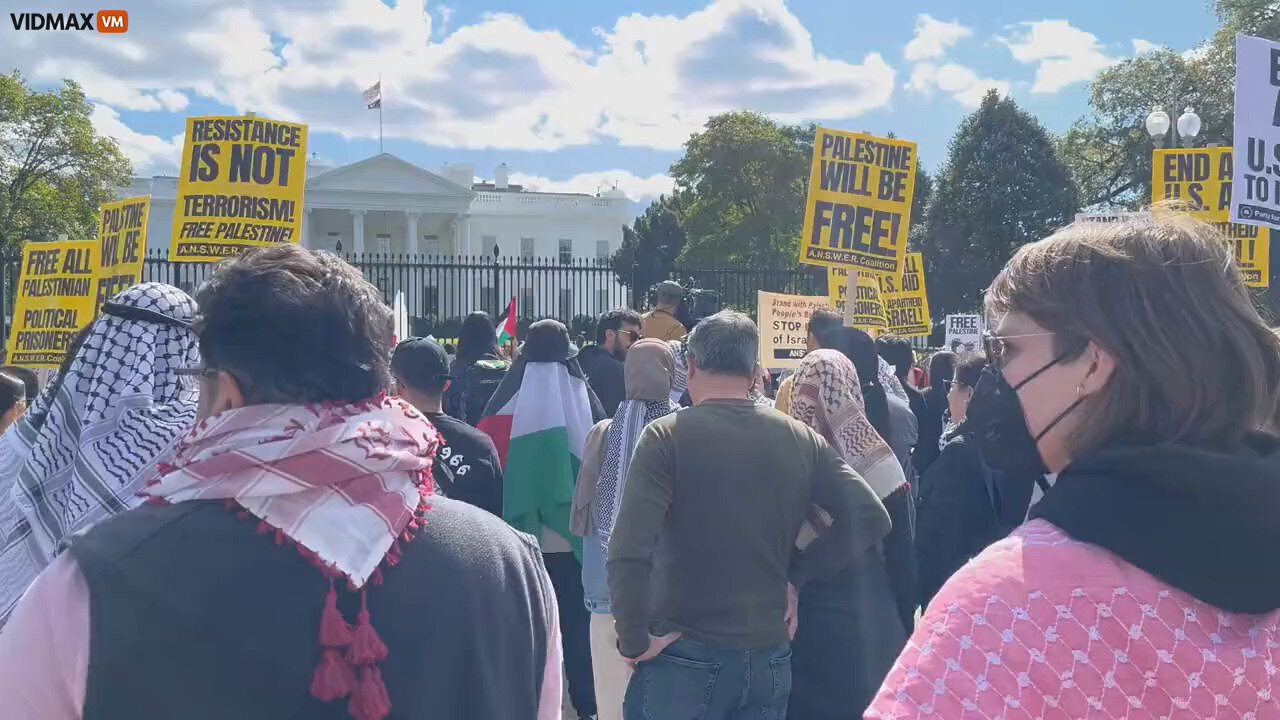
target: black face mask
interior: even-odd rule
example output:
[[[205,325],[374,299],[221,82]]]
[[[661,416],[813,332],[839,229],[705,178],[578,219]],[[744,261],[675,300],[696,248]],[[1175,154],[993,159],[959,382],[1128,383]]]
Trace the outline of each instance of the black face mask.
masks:
[[[1033,438],[1031,434],[1016,391],[1026,385],[1051,367],[1062,361],[1065,356],[1059,356],[1034,372],[1016,386],[1011,386],[1000,372],[990,367],[984,369],[966,411],[966,423],[973,431],[986,463],[994,469],[1012,473],[1045,474],[1048,470],[1038,448],[1038,441],[1081,403],[1084,397],[1077,399]]]

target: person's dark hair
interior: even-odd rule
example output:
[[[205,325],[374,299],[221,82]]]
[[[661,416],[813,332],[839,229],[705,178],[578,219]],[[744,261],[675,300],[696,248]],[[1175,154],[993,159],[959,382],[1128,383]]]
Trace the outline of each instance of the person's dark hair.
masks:
[[[0,369],[16,377],[24,383],[26,400],[29,405],[34,402],[39,393],[39,379],[35,372],[28,368],[17,367],[13,366],[5,366]]]
[[[904,338],[893,335],[882,335],[875,340],[876,345],[879,355],[895,368],[895,375],[905,383],[915,362],[914,351],[909,341]]]
[[[498,340],[496,327],[491,317],[483,311],[476,311],[467,315],[463,320],[459,334],[457,358],[464,366],[473,363],[488,354],[498,355]]]
[[[977,352],[966,354],[960,357],[955,367],[953,382],[969,388],[975,388],[981,376],[982,370],[988,365],[988,359],[984,353]]]
[[[618,331],[623,324],[641,326],[641,317],[636,311],[625,308],[608,311],[601,316],[596,327],[596,340],[597,344],[603,344],[606,339],[605,332],[609,330]]]
[[[360,271],[332,254],[289,245],[253,251],[219,265],[212,278],[199,289],[196,298],[199,309],[193,328],[200,340],[200,353],[207,367],[231,373],[238,382],[247,404],[281,403],[354,402],[372,398],[390,387],[389,363],[394,326],[393,315],[376,288],[363,278]]]
[[[0,415],[9,412],[20,400],[25,403],[27,389],[22,380],[6,371],[0,371]]]
[[[930,359],[928,371],[930,387],[938,391],[945,391],[945,383],[954,379],[956,355],[950,351],[943,350],[935,353]]]
[[[813,311],[809,319],[808,332],[813,334],[822,349],[841,349],[846,340],[844,330],[843,317],[838,313],[829,309],[821,308]]]
[[[845,341],[840,349],[851,361],[857,371],[864,399],[865,413],[872,425],[885,441],[889,441],[891,425],[886,392],[879,379],[879,358],[874,340],[864,331],[854,328],[843,328]]]

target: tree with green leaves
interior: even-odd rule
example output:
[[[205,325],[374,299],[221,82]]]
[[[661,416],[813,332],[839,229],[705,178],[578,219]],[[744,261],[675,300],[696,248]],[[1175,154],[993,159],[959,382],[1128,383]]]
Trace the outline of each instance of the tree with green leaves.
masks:
[[[611,264],[620,284],[630,286],[634,283],[633,292],[643,294],[652,284],[669,277],[686,241],[686,234],[681,224],[682,199],[679,193],[667,194],[652,202],[630,227],[624,226],[622,243],[611,259]]]
[[[61,87],[50,91],[32,90],[17,72],[0,77],[0,248],[12,251],[28,240],[52,240],[63,234],[73,239],[94,237],[99,204],[113,199],[116,189],[129,184],[133,170],[113,139],[98,136],[91,122],[92,106],[77,83],[65,79]]]
[[[678,260],[688,264],[736,264],[760,267],[794,263],[799,254],[799,242],[815,127],[782,125],[757,112],[735,111],[710,117],[703,131],[694,135],[685,143],[685,155],[670,168],[679,190],[685,197],[681,214],[687,241]]]
[[[973,311],[980,306],[980,294],[1018,246],[1040,239],[1071,220],[1076,208],[1075,191],[1068,173],[1057,157],[1053,142],[1039,122],[1010,99],[990,90],[977,110],[963,120],[950,144],[947,161],[938,172],[920,240],[926,266],[930,307],[939,317],[947,313]]]
[[[1118,207],[1133,209],[1149,204],[1153,144],[1144,126],[1146,116],[1158,106],[1175,118],[1191,106],[1201,118],[1202,126],[1196,146],[1232,144],[1234,93],[1234,37],[1238,32],[1275,40],[1280,39],[1280,3],[1275,0],[1217,0],[1212,4],[1220,24],[1209,43],[1185,55],[1163,48],[1125,61],[1100,72],[1091,86],[1089,115],[1077,121],[1059,140],[1059,153],[1079,188],[1082,205],[1102,209]]]

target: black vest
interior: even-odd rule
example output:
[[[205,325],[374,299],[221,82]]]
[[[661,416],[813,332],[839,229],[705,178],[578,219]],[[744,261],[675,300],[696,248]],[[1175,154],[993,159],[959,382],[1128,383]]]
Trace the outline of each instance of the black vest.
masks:
[[[323,703],[309,696],[310,681],[319,657],[318,628],[328,582],[289,545],[276,546],[270,536],[257,535],[255,520],[239,520],[219,502],[186,502],[171,506],[145,506],[101,523],[71,547],[90,590],[91,640],[83,720],[348,720],[347,699]],[[381,668],[392,706],[388,720],[535,719],[545,664],[549,615],[555,602],[536,542],[485,511],[438,496],[427,516],[427,525],[404,550],[400,564],[384,569],[385,583],[368,591],[371,622],[390,651]],[[360,595],[340,588],[338,605],[349,622],[355,621]]]

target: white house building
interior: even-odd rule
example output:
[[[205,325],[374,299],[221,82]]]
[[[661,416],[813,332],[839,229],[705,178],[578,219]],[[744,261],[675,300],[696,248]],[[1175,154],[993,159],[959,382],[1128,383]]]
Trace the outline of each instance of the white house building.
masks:
[[[466,257],[489,263],[496,250],[506,263],[581,265],[584,261],[605,260],[621,245],[623,225],[630,221],[630,203],[621,191],[611,190],[599,195],[536,192],[509,183],[509,169],[503,164],[495,170],[493,182],[475,183],[473,165],[448,163],[437,174],[385,152],[338,168],[309,161],[302,231],[303,246],[347,253],[392,255],[396,262],[420,263],[420,272],[389,270],[377,263],[361,263],[389,298],[398,290],[405,293],[412,314],[431,315],[452,314],[478,308],[493,310],[492,298],[518,297],[523,314],[549,314],[567,318],[577,314],[593,314],[626,303],[626,290],[603,273],[587,279],[581,273],[555,274],[472,268],[447,278],[425,266],[431,262],[466,263]],[[135,178],[126,196],[151,196],[147,249],[169,249],[178,179],[172,176]]]

